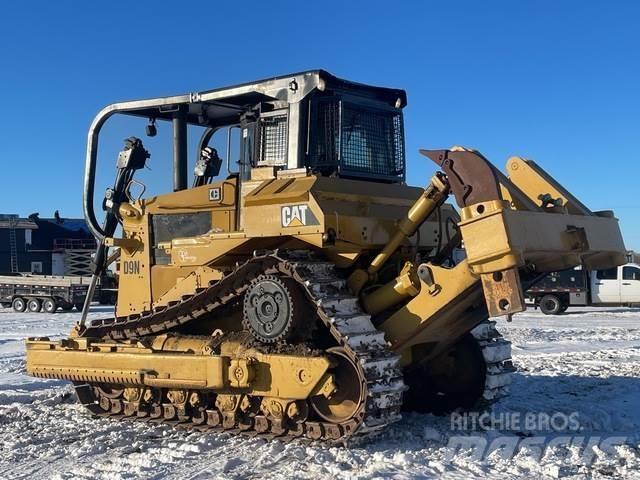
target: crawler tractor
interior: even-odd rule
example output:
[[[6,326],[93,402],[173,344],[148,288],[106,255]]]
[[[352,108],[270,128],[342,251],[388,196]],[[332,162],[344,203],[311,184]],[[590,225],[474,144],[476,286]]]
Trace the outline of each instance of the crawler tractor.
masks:
[[[524,311],[523,292],[545,273],[583,264],[592,270],[624,264],[625,247],[613,212],[591,212],[533,161],[510,157],[503,175],[477,151],[460,147],[420,151],[439,168],[426,188],[407,187],[403,122],[406,92],[345,81],[319,70],[186,95],[110,104],[97,115],[89,131],[84,186],[84,215],[99,244],[95,259],[93,287],[118,248],[120,277],[114,317],[88,321],[89,293],[80,321],[66,339],[31,338],[27,342],[27,371],[33,376],[72,380],[79,399],[94,415],[170,423],[203,431],[223,431],[289,439],[299,437],[340,443],[372,436],[400,419],[402,410],[445,412],[457,409],[484,408],[507,393],[512,369],[510,346],[489,319]],[[103,198],[104,220],[99,224],[94,207],[99,135],[105,121],[116,114],[137,117],[149,136],[171,130],[173,192],[144,198],[134,173],[146,166],[150,155],[139,138],[129,137],[116,160],[116,179]],[[192,187],[187,187],[189,132],[198,131]],[[452,195],[458,208],[444,202]]]

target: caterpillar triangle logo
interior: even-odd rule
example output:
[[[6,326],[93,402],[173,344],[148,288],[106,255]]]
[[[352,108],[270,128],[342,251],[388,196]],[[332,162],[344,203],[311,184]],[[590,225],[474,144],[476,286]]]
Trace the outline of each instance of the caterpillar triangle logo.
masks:
[[[301,205],[281,206],[281,219],[283,227],[298,227],[312,225],[318,225],[318,221],[313,213],[308,206],[309,205]]]
[[[294,217],[289,221],[288,225],[285,226],[290,227],[304,226],[305,225],[302,220],[296,217]]]

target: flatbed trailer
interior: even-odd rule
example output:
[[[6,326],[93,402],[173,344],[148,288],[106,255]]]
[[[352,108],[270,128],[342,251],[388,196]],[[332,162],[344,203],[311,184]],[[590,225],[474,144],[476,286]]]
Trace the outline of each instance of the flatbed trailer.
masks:
[[[75,308],[81,312],[88,290],[89,282],[89,277],[66,276],[29,275],[18,275],[14,276],[0,276],[0,303],[4,307],[11,307],[18,312],[35,312],[42,311],[53,314],[59,308],[65,311],[69,311]]]

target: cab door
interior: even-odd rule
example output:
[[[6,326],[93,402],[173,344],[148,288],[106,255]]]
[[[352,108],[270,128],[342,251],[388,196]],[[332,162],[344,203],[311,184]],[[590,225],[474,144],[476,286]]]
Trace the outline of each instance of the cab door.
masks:
[[[624,303],[640,303],[640,266],[634,265],[626,265],[622,267],[622,278],[620,290],[621,292],[621,301]]]
[[[592,303],[620,303],[620,284],[618,280],[621,268],[617,267],[604,270],[599,270],[591,273],[591,293]]]

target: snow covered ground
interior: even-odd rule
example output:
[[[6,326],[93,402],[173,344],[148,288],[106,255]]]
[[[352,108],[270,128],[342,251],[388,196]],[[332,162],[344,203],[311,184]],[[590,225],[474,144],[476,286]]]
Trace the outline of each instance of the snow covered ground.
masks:
[[[640,309],[572,309],[565,316],[549,317],[533,312],[517,315],[511,324],[499,320],[498,327],[513,344],[514,361],[517,368],[510,397],[498,401],[490,417],[454,418],[412,414],[390,428],[382,440],[351,449],[231,437],[227,434],[185,433],[161,426],[92,419],[76,401],[68,383],[26,377],[23,339],[28,336],[64,336],[78,317],[78,313],[38,314],[17,314],[8,309],[0,309],[0,479],[27,478],[173,478],[177,479],[232,478],[455,478],[640,478]],[[109,314],[109,309],[97,306],[91,315],[97,317]],[[488,418],[495,428],[486,428]]]

